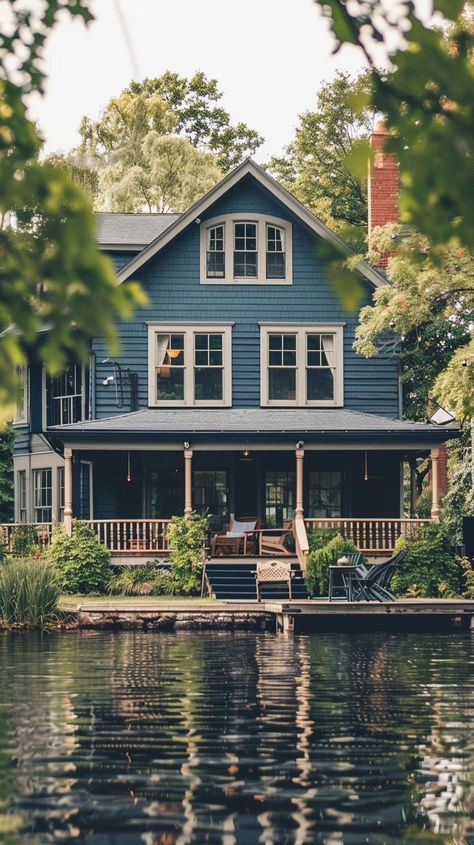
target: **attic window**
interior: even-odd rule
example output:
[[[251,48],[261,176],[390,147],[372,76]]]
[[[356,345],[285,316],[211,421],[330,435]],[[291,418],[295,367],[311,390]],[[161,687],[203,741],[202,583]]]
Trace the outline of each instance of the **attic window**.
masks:
[[[292,224],[288,221],[261,214],[251,214],[235,213],[202,222],[200,244],[201,257],[200,268],[200,284],[292,284]]]

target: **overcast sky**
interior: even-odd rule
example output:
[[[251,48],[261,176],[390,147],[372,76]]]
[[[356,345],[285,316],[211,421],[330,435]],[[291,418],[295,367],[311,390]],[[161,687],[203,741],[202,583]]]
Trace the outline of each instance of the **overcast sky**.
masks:
[[[279,153],[292,136],[300,113],[313,106],[316,91],[323,80],[331,79],[339,67],[356,74],[360,68],[361,58],[353,48],[345,47],[335,56],[331,55],[332,43],[331,36],[313,0],[218,0],[119,0],[141,78],[158,76],[168,69],[188,76],[198,69],[217,79],[224,94],[223,103],[234,121],[242,120],[265,136],[265,146],[259,150],[256,159],[262,161],[270,154]],[[49,40],[45,56],[48,79],[46,97],[31,106],[31,115],[38,121],[49,150],[69,149],[78,142],[77,128],[82,114],[97,117],[105,103],[129,84],[135,73],[117,11],[116,0],[95,0],[92,5],[96,20],[88,28],[78,21],[66,19],[57,25]]]

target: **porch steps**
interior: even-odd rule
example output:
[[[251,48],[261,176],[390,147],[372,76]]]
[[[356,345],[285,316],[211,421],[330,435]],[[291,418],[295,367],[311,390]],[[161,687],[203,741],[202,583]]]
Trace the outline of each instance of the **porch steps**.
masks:
[[[216,599],[239,600],[257,600],[255,575],[256,565],[258,558],[213,558],[206,562],[206,571],[212,594]],[[294,599],[301,600],[308,598],[305,581],[297,558],[284,558],[290,563],[294,573],[292,581],[292,595]],[[260,586],[262,600],[288,600],[288,588],[286,584],[279,584],[267,583]]]

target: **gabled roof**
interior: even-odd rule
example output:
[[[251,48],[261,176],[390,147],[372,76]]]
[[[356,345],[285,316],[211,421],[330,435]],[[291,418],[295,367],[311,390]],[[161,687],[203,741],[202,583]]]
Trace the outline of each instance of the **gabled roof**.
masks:
[[[188,210],[180,215],[176,220],[135,256],[118,272],[117,276],[120,282],[125,281],[146,262],[155,255],[189,225],[203,214],[207,209],[212,204],[246,176],[250,174],[278,200],[282,203],[317,235],[330,243],[344,256],[350,256],[354,254],[352,249],[314,215],[310,212],[290,193],[251,159],[247,159],[225,177]],[[355,269],[375,287],[387,284],[386,278],[365,261],[360,261]]]
[[[104,212],[97,212],[96,217],[96,241],[103,248],[114,250],[120,249],[134,251],[140,251],[152,241],[156,239],[167,228],[181,216],[180,214],[166,214],[144,213],[132,214]]]

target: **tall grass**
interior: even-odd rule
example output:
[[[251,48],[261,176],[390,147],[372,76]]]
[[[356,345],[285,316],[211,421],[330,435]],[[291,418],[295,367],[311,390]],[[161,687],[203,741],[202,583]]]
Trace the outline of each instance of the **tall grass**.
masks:
[[[7,626],[20,625],[26,625],[32,627],[39,627],[55,618],[60,591],[59,581],[52,567],[47,561],[24,558],[14,558],[0,565],[0,622]]]

